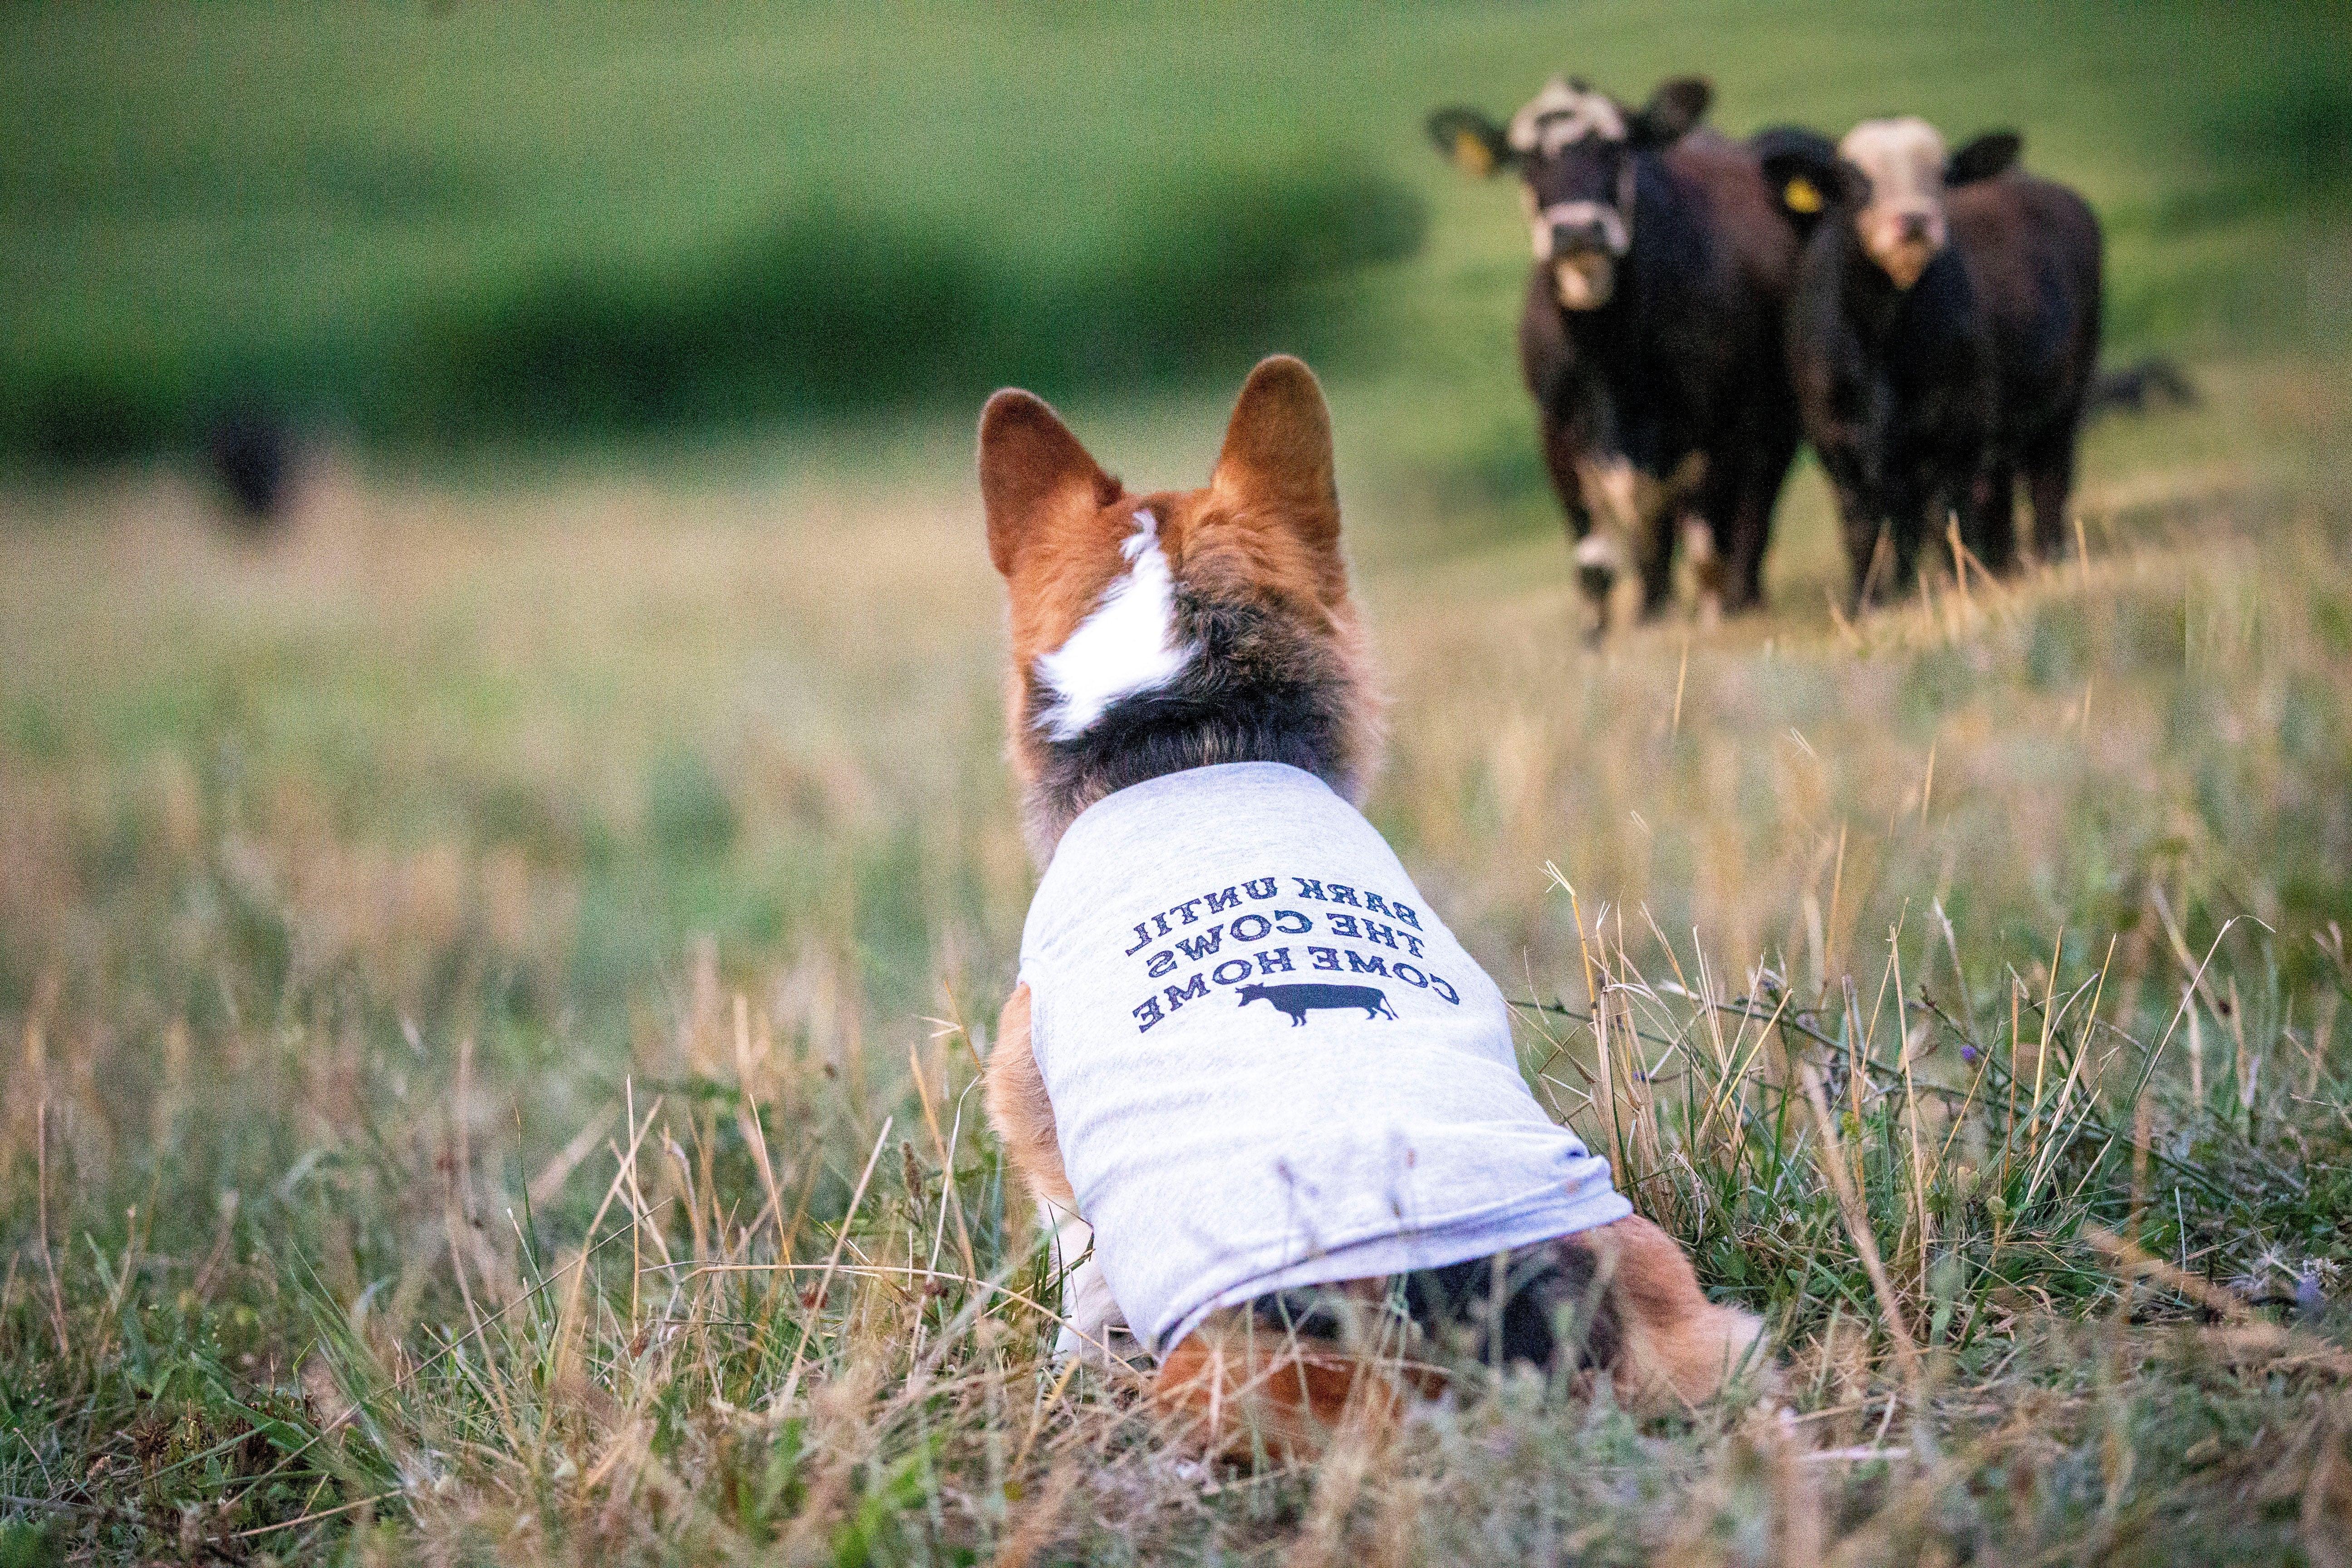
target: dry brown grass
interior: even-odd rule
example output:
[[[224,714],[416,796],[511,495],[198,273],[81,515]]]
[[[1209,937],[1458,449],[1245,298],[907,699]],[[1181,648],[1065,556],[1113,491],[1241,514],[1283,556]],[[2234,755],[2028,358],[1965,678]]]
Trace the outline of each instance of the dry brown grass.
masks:
[[[1581,1386],[1461,1372],[1468,1396],[1423,1410],[1391,1449],[1349,1444],[1315,1471],[1202,1469],[1117,1379],[1046,1362],[1055,1289],[970,1094],[1030,883],[996,746],[997,605],[951,438],[891,470],[640,482],[591,473],[452,486],[331,472],[283,547],[257,555],[226,545],[168,478],[9,499],[0,606],[0,1004],[10,1260],[0,1299],[8,1537],[110,1558],[178,1552],[454,1561],[1526,1561],[1743,1563],[2255,1559],[2324,1562],[2352,1514],[2337,1269],[2349,1256],[2339,920],[2352,879],[2352,560],[2327,449],[2345,411],[2294,368],[2215,373],[2210,411],[2105,438],[2084,496],[2088,555],[2011,584],[1943,585],[1852,628],[1817,610],[1829,563],[1817,494],[1797,496],[1772,618],[1706,632],[1668,624],[1580,651],[1555,539],[1444,549],[1444,518],[1367,454],[1349,496],[1366,599],[1396,696],[1393,753],[1371,809],[1451,922],[1526,1009],[1529,1068],[1723,1289],[1769,1314],[1791,1409],[1727,1405],[1642,1427]]]

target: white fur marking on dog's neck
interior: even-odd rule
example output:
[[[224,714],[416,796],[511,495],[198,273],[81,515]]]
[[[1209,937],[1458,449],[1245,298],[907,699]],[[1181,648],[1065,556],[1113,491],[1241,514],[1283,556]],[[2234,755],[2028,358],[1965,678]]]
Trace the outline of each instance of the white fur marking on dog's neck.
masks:
[[[1036,659],[1036,673],[1057,699],[1037,714],[1035,722],[1057,741],[1071,741],[1093,726],[1115,700],[1165,685],[1182,673],[1198,650],[1177,637],[1170,566],[1157,534],[1159,521],[1148,509],[1135,512],[1136,531],[1123,542],[1122,552],[1131,568],[1109,584],[1099,602],[1061,647]]]

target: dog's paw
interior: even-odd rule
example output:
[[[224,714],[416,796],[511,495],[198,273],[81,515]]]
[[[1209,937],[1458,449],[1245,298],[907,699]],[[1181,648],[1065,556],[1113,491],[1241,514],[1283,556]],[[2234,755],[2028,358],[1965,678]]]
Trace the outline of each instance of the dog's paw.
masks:
[[[1647,1219],[1630,1217],[1590,1233],[1591,1244],[1602,1252],[1622,1339],[1612,1374],[1619,1398],[1627,1407],[1653,1414],[1696,1406],[1735,1385],[1770,1391],[1774,1372],[1762,1339],[1763,1322],[1753,1313],[1707,1300],[1685,1255],[1673,1238]]]
[[[1142,1353],[1140,1343],[1129,1330],[1104,1277],[1091,1256],[1069,1269],[1063,1281],[1061,1322],[1054,1353],[1057,1364],[1076,1358],[1087,1364],[1108,1367],[1115,1363],[1132,1364]]]

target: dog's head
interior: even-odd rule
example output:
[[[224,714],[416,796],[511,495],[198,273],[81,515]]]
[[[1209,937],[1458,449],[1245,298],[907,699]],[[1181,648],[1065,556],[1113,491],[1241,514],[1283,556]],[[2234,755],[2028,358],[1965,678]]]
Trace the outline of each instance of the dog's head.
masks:
[[[1259,363],[1240,393],[1209,485],[1200,489],[1134,495],[1097,465],[1046,404],[1024,391],[1000,391],[984,406],[979,432],[979,466],[992,559],[1008,584],[1013,661],[1008,690],[1010,758],[1025,789],[1032,848],[1044,859],[1070,820],[1097,798],[1152,776],[1214,763],[1274,760],[1317,773],[1347,796],[1359,793],[1376,742],[1376,714],[1361,634],[1339,547],[1339,520],[1328,415],[1316,378],[1298,360],[1278,355]]]

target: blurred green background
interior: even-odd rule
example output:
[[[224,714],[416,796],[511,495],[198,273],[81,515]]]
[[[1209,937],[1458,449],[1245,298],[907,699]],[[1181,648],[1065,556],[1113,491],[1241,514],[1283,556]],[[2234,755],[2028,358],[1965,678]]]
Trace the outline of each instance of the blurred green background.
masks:
[[[1575,69],[1630,99],[1670,71],[1711,74],[1725,131],[1800,120],[1832,132],[1872,112],[1917,111],[1958,136],[1996,123],[2022,127],[2032,168],[2079,184],[2109,226],[2112,348],[2196,353],[2342,342],[2352,321],[2352,268],[2340,197],[2352,173],[2352,32],[2330,5],[1517,5],[656,6],[375,2],[357,5],[14,5],[0,15],[0,462],[88,462],[188,445],[225,408],[260,407],[380,449],[594,439],[616,431],[952,410],[1008,380],[1069,400],[1230,376],[1269,346],[1411,381],[1433,402],[1472,404],[1474,430],[1513,398],[1506,339],[1525,262],[1507,190],[1461,182],[1421,141],[1424,110],[1454,100],[1507,113],[1554,70]]]

